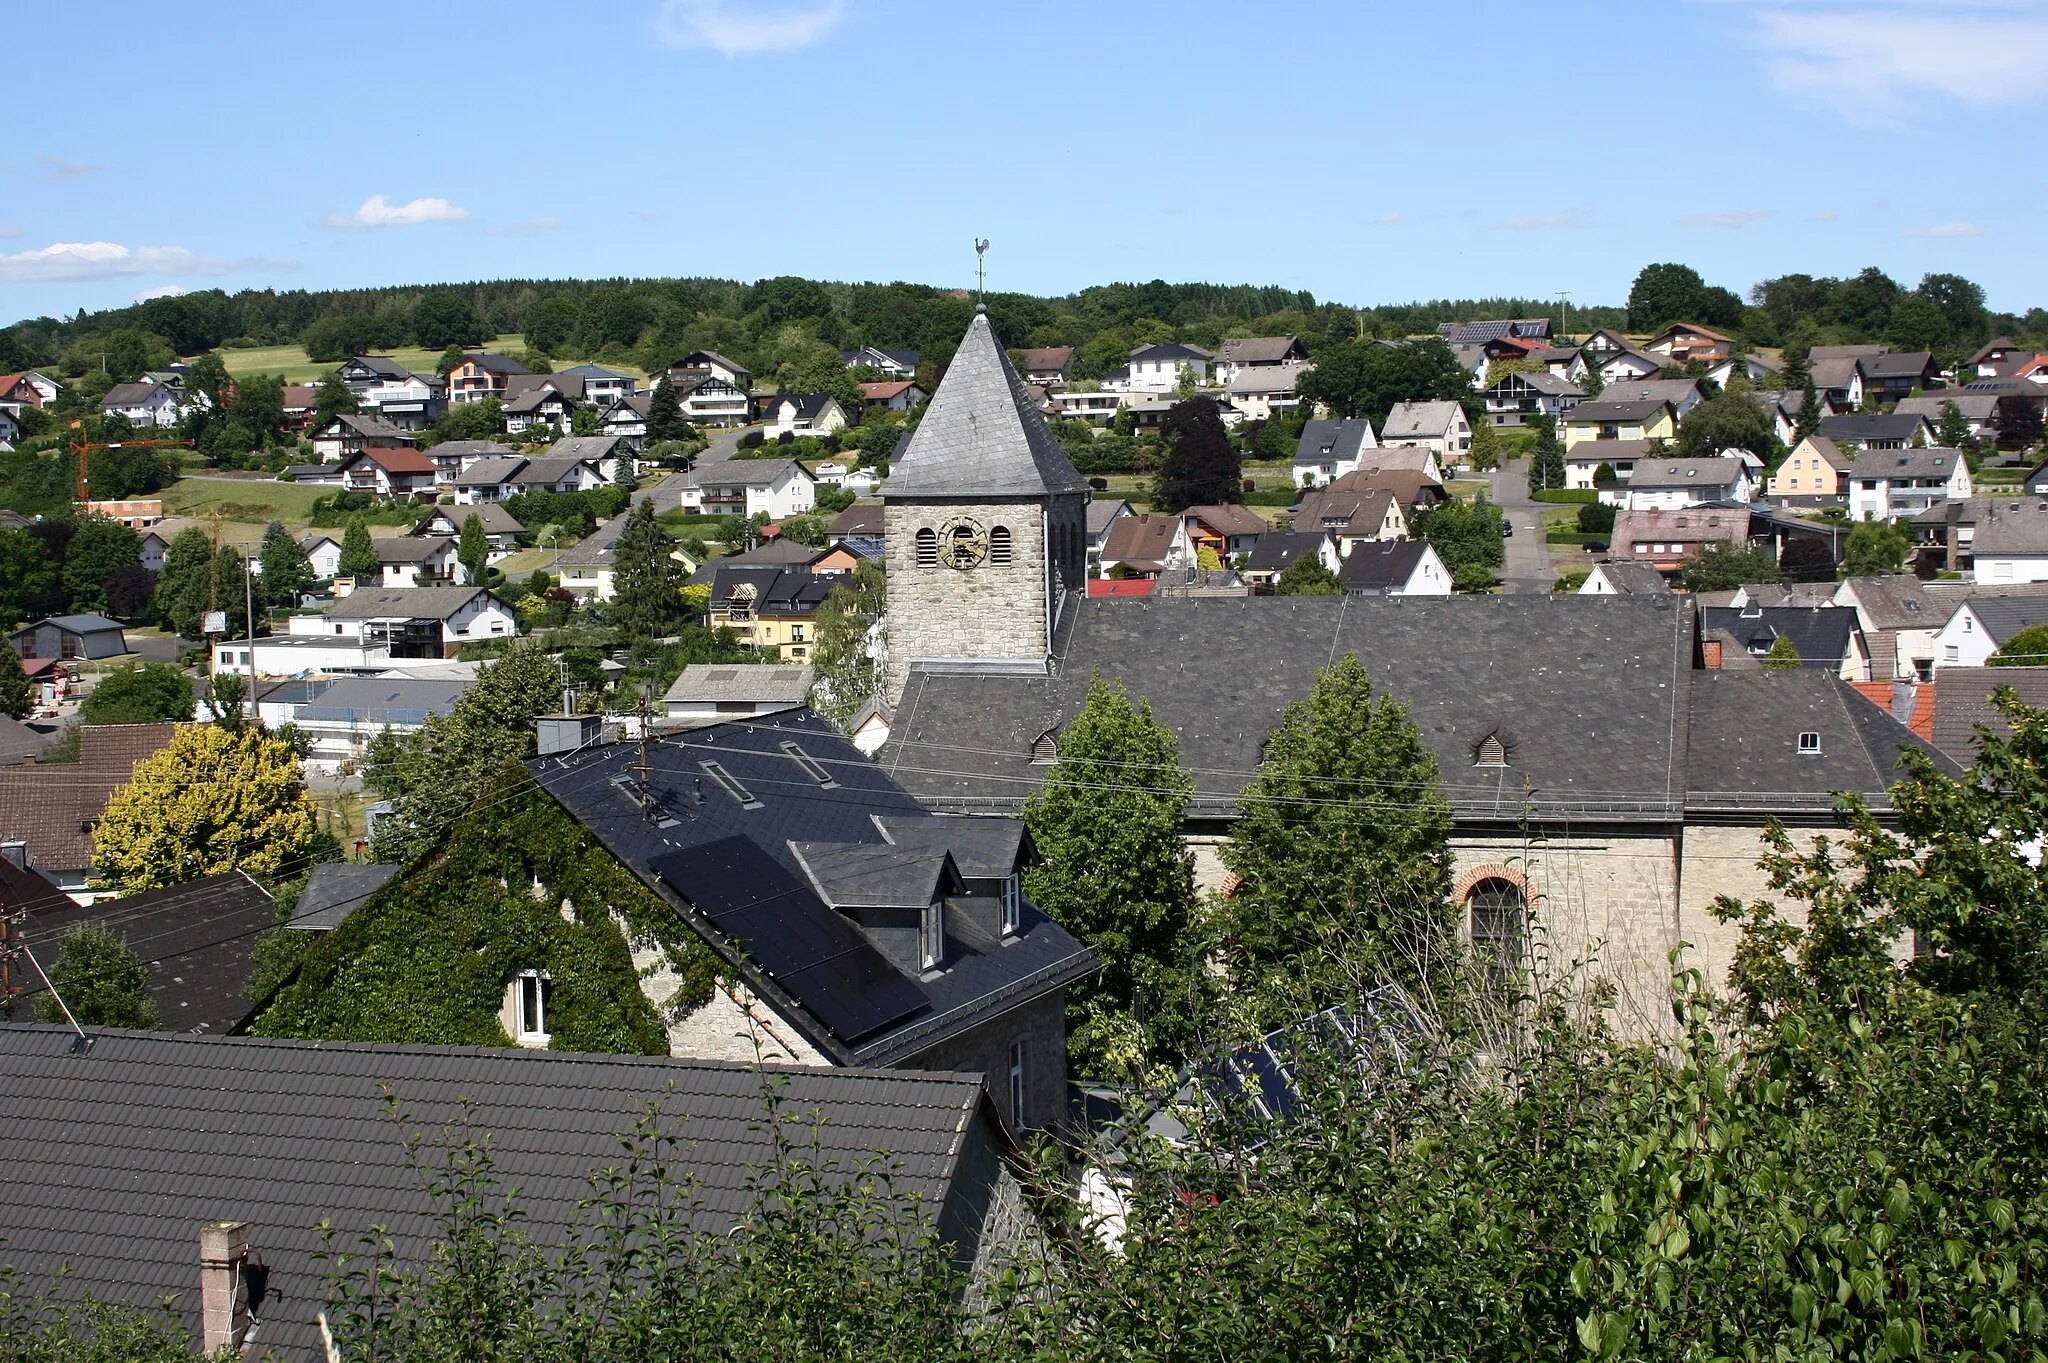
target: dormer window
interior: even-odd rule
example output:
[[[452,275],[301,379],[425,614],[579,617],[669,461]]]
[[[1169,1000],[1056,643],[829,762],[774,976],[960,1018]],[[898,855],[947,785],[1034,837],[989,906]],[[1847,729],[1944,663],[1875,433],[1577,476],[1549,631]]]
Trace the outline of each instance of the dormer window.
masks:
[[[1505,767],[1507,763],[1507,753],[1505,744],[1497,734],[1490,734],[1480,743],[1475,759],[1475,766],[1484,767]]]
[[[1006,937],[1017,935],[1021,924],[1021,875],[1014,872],[1003,881],[1000,902],[1000,933]]]
[[[1041,733],[1032,743],[1030,758],[1033,765],[1050,765],[1056,762],[1058,758],[1056,731],[1049,728]]]
[[[921,916],[921,960],[923,969],[928,971],[942,968],[944,961],[944,925],[945,905],[942,899],[927,906]]]
[[[1821,751],[1821,737],[1818,731],[1803,731],[1798,734],[1797,741],[1797,752],[1802,755],[1819,755]]]

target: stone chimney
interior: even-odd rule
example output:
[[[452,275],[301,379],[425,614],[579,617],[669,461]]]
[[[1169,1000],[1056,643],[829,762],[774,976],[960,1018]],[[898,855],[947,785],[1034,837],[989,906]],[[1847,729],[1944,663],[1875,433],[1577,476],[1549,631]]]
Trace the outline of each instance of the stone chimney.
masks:
[[[224,1349],[240,1349],[250,1322],[248,1291],[244,1268],[248,1253],[246,1222],[214,1222],[201,1227],[200,1264],[202,1320],[202,1349],[210,1355]]]

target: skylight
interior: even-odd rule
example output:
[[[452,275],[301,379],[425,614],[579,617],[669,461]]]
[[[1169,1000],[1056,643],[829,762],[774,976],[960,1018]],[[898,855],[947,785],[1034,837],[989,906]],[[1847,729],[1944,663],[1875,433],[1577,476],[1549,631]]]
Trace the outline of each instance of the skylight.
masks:
[[[762,803],[718,762],[706,760],[699,763],[701,769],[745,810],[762,809]]]

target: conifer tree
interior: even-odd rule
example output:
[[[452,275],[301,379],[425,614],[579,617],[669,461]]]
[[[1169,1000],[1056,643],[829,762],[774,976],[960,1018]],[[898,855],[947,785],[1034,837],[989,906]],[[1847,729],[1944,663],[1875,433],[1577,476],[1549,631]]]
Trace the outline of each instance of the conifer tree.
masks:
[[[1802,658],[1796,646],[1789,636],[1778,635],[1759,665],[1766,670],[1799,670],[1802,666]]]
[[[457,558],[465,573],[465,582],[470,585],[481,585],[488,561],[490,545],[480,517],[477,513],[472,512],[463,519],[458,541]]]
[[[1808,438],[1818,433],[1822,418],[1817,392],[1810,378],[1804,385],[1802,401],[1795,420],[1794,443]]]
[[[672,380],[665,374],[657,382],[650,397],[646,425],[646,440],[649,445],[682,438],[686,424],[681,410],[679,398]]]
[[[1183,817],[1196,782],[1180,765],[1177,739],[1142,698],[1133,703],[1121,685],[1095,675],[1086,704],[1057,739],[1057,760],[1026,806],[1025,819],[1043,863],[1026,873],[1025,887],[1034,903],[1093,950],[1103,964],[1100,974],[1068,989],[1070,1066],[1079,1076],[1129,1078],[1145,1066],[1176,1065],[1188,1055],[1207,976],[1196,911],[1192,858],[1182,836]]]
[[[1954,399],[1944,401],[1940,412],[1937,433],[1938,442],[1943,448],[1972,449],[1973,443],[1968,420]]]
[[[1536,440],[1531,452],[1528,474],[1528,485],[1531,493],[1564,487],[1566,478],[1563,449],[1558,439],[1555,418],[1547,414],[1539,414],[1528,423],[1537,431]]]
[[[338,568],[339,575],[353,578],[361,585],[374,585],[381,576],[380,562],[366,523],[361,514],[349,518],[342,540]]]
[[[685,610],[680,591],[686,576],[680,563],[673,558],[674,539],[655,517],[651,500],[635,505],[613,548],[615,593],[607,609],[612,624],[629,636],[664,636],[674,632],[683,621]]]
[[[8,641],[0,638],[0,714],[18,720],[26,718],[32,707],[31,687],[19,656]]]

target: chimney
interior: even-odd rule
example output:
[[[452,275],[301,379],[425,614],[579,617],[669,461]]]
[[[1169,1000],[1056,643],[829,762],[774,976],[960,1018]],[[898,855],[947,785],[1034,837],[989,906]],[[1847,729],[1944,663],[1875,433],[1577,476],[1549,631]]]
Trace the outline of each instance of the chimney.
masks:
[[[1722,641],[1718,639],[1708,638],[1702,640],[1702,649],[1704,668],[1711,670],[1719,670],[1722,662]]]
[[[250,1321],[247,1287],[243,1271],[248,1252],[246,1222],[214,1222],[202,1227],[200,1242],[200,1265],[202,1320],[202,1349],[208,1354],[241,1347]]]
[[[27,857],[25,840],[10,838],[0,841],[0,856],[20,870],[27,870]]]

